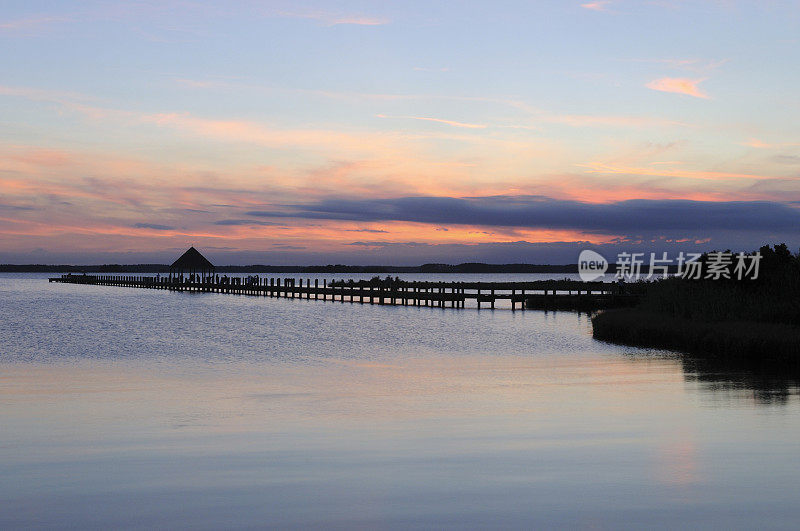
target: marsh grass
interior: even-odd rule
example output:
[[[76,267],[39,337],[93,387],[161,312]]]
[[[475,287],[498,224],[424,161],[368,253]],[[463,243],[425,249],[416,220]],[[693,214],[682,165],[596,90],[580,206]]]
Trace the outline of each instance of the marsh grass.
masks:
[[[800,327],[781,323],[769,323],[746,321],[723,321],[709,322],[675,317],[659,313],[646,312],[636,308],[610,310],[597,315],[592,319],[594,337],[605,341],[642,347],[661,348],[714,357],[742,357],[757,356],[767,358],[791,359],[800,364]]]
[[[638,306],[628,309],[610,310],[596,315],[592,320],[594,337],[601,340],[639,346],[663,348],[710,356],[741,357],[753,356],[800,360],[800,256],[791,254],[782,243],[773,247],[765,246],[760,249],[762,260],[758,279],[689,280],[681,278],[671,278],[649,284]]]

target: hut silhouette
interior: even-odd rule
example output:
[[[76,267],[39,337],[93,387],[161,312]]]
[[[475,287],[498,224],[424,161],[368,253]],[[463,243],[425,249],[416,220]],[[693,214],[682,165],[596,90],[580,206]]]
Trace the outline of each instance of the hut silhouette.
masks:
[[[192,246],[170,266],[170,276],[174,278],[185,273],[199,276],[202,278],[212,276],[215,271],[214,265]]]

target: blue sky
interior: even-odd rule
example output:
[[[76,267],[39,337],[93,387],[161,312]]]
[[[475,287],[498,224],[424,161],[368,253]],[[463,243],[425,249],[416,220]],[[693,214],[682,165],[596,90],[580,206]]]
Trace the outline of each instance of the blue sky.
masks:
[[[800,185],[799,6],[797,2],[630,1],[566,2],[3,2],[0,17],[0,262],[162,261],[193,242],[221,263],[416,263],[426,261],[502,261],[571,262],[586,245],[609,250],[727,248],[750,250],[765,242],[784,241],[798,248]],[[485,205],[519,204],[514,223],[492,223]],[[443,209],[439,217],[409,207],[421,204]],[[475,207],[464,216],[446,209],[465,204]],[[602,222],[613,211],[625,224]],[[331,217],[329,205],[348,206]]]

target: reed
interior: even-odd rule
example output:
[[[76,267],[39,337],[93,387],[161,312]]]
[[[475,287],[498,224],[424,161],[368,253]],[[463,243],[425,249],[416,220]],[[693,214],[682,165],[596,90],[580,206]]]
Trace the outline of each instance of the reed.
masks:
[[[792,255],[783,243],[772,247],[765,246],[760,249],[762,260],[758,279],[691,280],[680,278],[672,278],[650,283],[638,306],[633,308],[605,311],[592,318],[594,338],[612,342],[646,347],[663,348],[710,356],[743,357],[751,356],[800,360],[800,255]]]

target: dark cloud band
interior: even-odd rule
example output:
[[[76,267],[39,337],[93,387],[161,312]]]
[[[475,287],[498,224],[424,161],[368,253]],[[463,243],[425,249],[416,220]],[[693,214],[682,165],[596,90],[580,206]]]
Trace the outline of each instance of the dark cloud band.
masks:
[[[555,199],[539,196],[488,196],[464,198],[442,197],[404,197],[389,199],[328,199],[314,203],[285,205],[288,211],[249,211],[246,215],[262,218],[280,217],[370,222],[387,221],[403,221],[445,225],[449,224],[508,227],[566,229],[605,233],[634,233],[638,231],[685,230],[780,231],[794,231],[800,229],[800,209],[786,203],[762,201],[727,201],[723,202],[676,200],[631,200],[608,203],[593,203]]]

